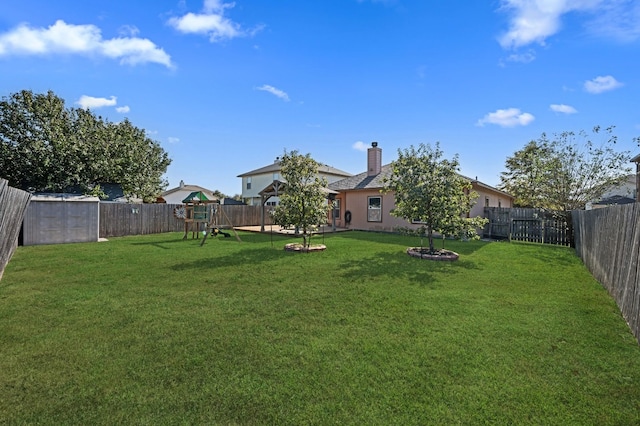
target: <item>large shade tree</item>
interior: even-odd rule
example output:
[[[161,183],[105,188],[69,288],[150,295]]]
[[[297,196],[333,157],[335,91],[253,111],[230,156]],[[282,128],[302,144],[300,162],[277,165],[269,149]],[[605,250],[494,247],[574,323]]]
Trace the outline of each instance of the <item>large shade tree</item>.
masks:
[[[550,139],[544,134],[537,140],[529,142],[523,149],[517,151],[506,160],[506,170],[501,175],[500,189],[515,195],[515,206],[539,208],[560,212],[567,212],[571,210],[584,209],[586,204],[591,201],[597,201],[606,191],[622,182],[631,171],[629,166],[630,156],[629,151],[619,152],[614,149],[617,139],[613,132],[613,126],[605,129],[596,126],[590,134],[584,131],[577,132],[563,132],[555,135]],[[605,139],[598,142],[593,139]]]
[[[77,108],[66,108],[64,100],[50,91],[45,94],[35,94],[30,91],[25,90],[0,99],[0,176],[8,180],[12,186],[29,191],[61,191],[71,187],[81,187],[88,193],[101,194],[100,184],[109,183],[120,184],[126,196],[131,197],[137,196],[147,201],[153,200],[168,185],[162,177],[171,161],[158,143],[147,137],[145,131],[135,127],[128,119],[118,123],[110,122],[88,110]]]
[[[328,212],[331,207],[327,201],[325,189],[327,185],[327,180],[318,174],[319,165],[309,154],[303,155],[295,151],[284,153],[280,160],[282,177],[286,184],[284,193],[280,197],[280,201],[274,212],[274,223],[281,226],[292,226],[301,232],[303,239],[303,247],[308,248],[312,230],[321,224],[326,222]]]
[[[417,149],[413,146],[403,150],[398,149],[398,159],[391,163],[392,173],[384,182],[383,192],[393,191],[395,196],[395,207],[390,214],[403,218],[409,222],[416,221],[423,224],[429,243],[429,253],[435,253],[434,242],[434,233],[453,236],[472,237],[477,235],[475,231],[484,224],[483,218],[466,218],[478,195],[473,191],[470,181],[459,174],[459,163],[457,155],[450,159],[445,159],[438,143],[433,147],[421,143]]]

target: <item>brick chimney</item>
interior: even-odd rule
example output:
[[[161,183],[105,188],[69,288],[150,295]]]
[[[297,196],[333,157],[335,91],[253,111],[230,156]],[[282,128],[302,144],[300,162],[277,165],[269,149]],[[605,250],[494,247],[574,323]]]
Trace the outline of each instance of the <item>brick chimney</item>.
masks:
[[[382,152],[381,148],[378,148],[378,142],[372,142],[370,147],[367,152],[367,176],[376,176],[381,172],[382,162],[381,152]]]

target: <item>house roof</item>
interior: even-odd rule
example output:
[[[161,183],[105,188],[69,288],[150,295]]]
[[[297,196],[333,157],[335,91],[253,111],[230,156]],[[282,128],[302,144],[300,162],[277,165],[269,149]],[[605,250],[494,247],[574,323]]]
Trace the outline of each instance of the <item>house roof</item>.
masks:
[[[637,155],[631,159],[631,162],[640,162],[640,154]]]
[[[374,176],[368,176],[367,171],[332,183],[328,185],[329,189],[337,191],[363,189],[378,189],[384,187],[383,180],[386,178],[391,176],[392,171],[391,164],[381,166],[381,172]]]
[[[618,205],[635,203],[636,201],[635,199],[619,195],[615,195],[601,200],[592,204],[596,205]]]
[[[514,198],[513,195],[509,194],[509,193],[492,186],[484,183],[476,179],[472,179],[466,176],[462,175],[461,176],[475,184],[480,187],[491,190],[492,191],[500,193],[508,197],[513,198]]]
[[[193,185],[185,184],[185,185],[172,188],[163,192],[161,195],[163,197],[182,190],[182,191],[199,192],[203,192],[209,194],[213,194],[213,191],[209,189],[197,185]]]
[[[79,194],[69,193],[36,193],[31,196],[30,201],[54,201],[77,202],[94,202],[99,203],[100,201],[99,197]]]
[[[279,172],[282,168],[280,162],[275,162],[271,164],[248,172],[242,173],[236,177],[244,177],[257,175],[271,173]],[[324,164],[319,164],[318,168],[318,172],[320,173],[338,176],[342,176],[347,177],[352,175],[347,172],[338,169]]]
[[[263,197],[267,196],[271,197],[272,196],[276,196],[279,194],[283,194],[286,190],[287,182],[284,180],[275,180],[266,187],[258,193]],[[328,188],[321,188],[321,192],[328,196],[334,195],[338,194],[338,191]]]
[[[368,176],[367,171],[329,184],[329,188],[338,191],[372,189],[381,189],[384,185],[384,179],[390,177],[392,173],[391,163],[381,166],[381,172],[374,176]],[[460,175],[462,177],[481,187],[504,194],[504,195],[512,198],[513,196],[503,191],[489,185],[481,182],[476,179],[472,179],[466,176]]]

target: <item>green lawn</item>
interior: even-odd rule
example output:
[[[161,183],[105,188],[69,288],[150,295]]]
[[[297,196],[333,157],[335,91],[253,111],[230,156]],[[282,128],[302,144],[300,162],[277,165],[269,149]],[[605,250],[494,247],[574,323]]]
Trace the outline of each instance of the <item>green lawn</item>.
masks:
[[[307,254],[286,252],[281,247],[294,239],[258,234],[240,234],[244,242],[218,237],[201,246],[199,240],[182,240],[180,233],[113,239],[109,242],[18,248],[0,283],[0,424],[81,425],[118,424],[355,424],[360,425],[469,424],[620,425],[640,424],[640,349],[611,298],[590,275],[570,248],[513,243],[447,242],[447,247],[461,254],[458,263],[424,261],[407,256],[403,250],[419,241],[396,235],[350,232],[325,237],[326,251]]]

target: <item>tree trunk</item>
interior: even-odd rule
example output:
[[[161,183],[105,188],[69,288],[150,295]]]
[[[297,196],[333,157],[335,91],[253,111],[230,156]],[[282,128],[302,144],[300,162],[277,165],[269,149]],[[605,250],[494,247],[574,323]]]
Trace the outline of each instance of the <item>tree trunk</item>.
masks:
[[[435,252],[433,238],[433,232],[431,228],[429,228],[428,233],[429,245],[429,249],[430,253],[434,253]]]

